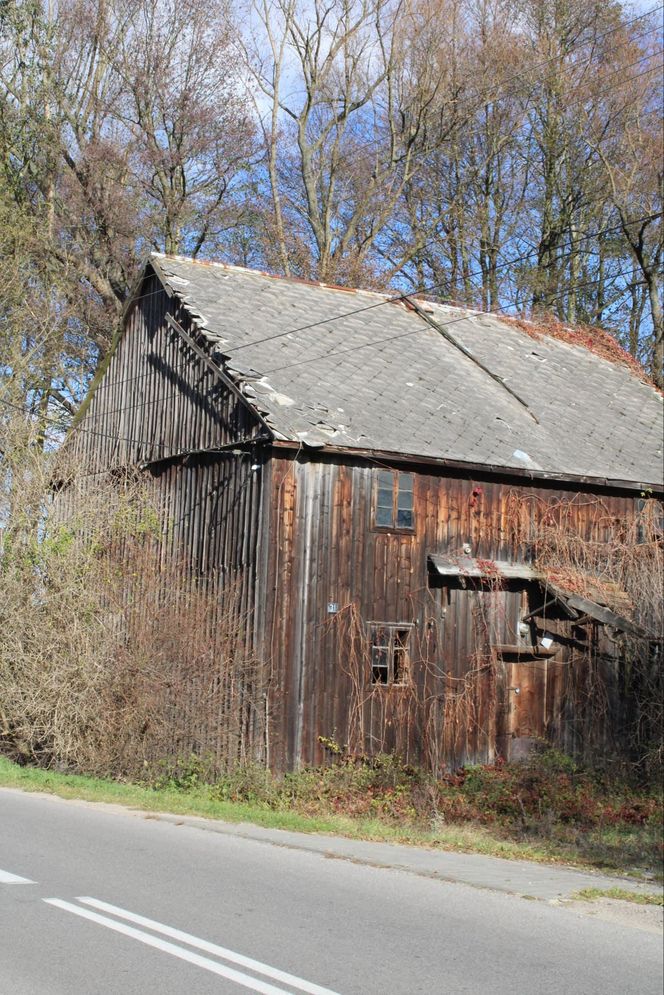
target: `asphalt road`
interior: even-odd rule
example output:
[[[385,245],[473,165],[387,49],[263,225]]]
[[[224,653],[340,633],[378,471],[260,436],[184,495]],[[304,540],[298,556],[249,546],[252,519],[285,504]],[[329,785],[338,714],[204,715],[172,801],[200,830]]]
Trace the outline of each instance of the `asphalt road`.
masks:
[[[263,993],[294,992],[378,995],[421,993],[473,993],[662,995],[662,938],[640,929],[594,920],[544,902],[347,860],[250,839],[38,796],[0,790],[0,995],[79,995],[93,993]]]

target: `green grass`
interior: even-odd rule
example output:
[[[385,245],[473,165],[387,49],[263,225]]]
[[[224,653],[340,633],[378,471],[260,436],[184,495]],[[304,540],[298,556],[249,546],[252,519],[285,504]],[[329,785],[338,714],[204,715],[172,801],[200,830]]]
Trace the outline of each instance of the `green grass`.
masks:
[[[617,900],[625,901],[641,905],[660,906],[664,906],[664,896],[637,892],[616,887],[606,889],[588,888],[575,893],[572,898],[581,900],[594,901],[600,898],[607,898]]]
[[[0,755],[0,785],[28,791],[43,791],[63,798],[115,804],[142,811],[189,815],[235,823],[250,823],[272,829],[282,829],[306,833],[319,833],[392,843],[402,843],[500,857],[553,863],[562,862],[594,867],[599,866],[625,870],[624,866],[597,856],[601,849],[601,839],[596,841],[598,853],[571,845],[563,840],[535,838],[531,840],[515,839],[472,822],[440,824],[436,819],[435,828],[424,828],[404,820],[397,822],[378,817],[344,815],[337,812],[307,813],[297,809],[297,800],[288,805],[282,798],[276,806],[263,800],[253,801],[228,800],[214,796],[215,788],[205,784],[196,784],[190,787],[172,786],[169,782],[158,788],[76,774],[65,774],[17,765]]]

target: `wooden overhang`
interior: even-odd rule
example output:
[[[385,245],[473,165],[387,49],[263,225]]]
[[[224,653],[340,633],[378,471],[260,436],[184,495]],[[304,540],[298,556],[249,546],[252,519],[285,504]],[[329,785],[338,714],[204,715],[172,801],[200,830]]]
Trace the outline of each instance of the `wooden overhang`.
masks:
[[[531,564],[500,560],[485,560],[466,556],[452,557],[429,553],[427,557],[428,566],[441,576],[451,578],[465,578],[485,581],[498,580],[519,580],[538,583],[545,593],[545,604],[557,603],[565,612],[571,620],[577,621],[585,617],[637,637],[647,637],[647,633],[642,627],[605,606],[552,583],[545,575]],[[540,613],[541,608],[527,616],[523,620]]]
[[[573,592],[567,592],[543,578],[540,583],[546,589],[547,593],[554,596],[559,603],[564,605],[566,609],[575,612],[577,620],[587,615],[601,624],[607,625],[633,636],[642,638],[647,636],[646,631],[640,626],[621,615],[604,606]]]
[[[449,577],[463,577],[488,580],[492,578],[516,580],[541,580],[541,575],[531,564],[499,560],[486,560],[478,559],[465,555],[453,558],[435,554],[428,554],[428,562],[439,575]]]

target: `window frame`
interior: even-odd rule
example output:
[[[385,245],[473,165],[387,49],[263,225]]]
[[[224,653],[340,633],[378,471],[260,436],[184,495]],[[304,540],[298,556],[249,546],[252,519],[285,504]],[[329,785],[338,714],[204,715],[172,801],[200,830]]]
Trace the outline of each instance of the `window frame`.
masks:
[[[371,514],[372,518],[371,525],[373,530],[379,532],[394,532],[410,534],[415,533],[415,511],[414,506],[415,476],[413,472],[380,467],[374,475],[372,491]],[[410,514],[411,525],[399,524],[399,512],[406,512]],[[389,510],[390,514],[389,524],[385,521],[379,521],[381,514]],[[389,504],[384,496],[390,491],[390,499]],[[389,476],[389,488],[385,483]],[[405,499],[405,495],[410,495],[410,500]],[[411,486],[402,486],[405,482]]]
[[[412,685],[410,642],[414,627],[414,623],[386,622],[374,622],[368,623],[369,633],[368,647],[369,651],[369,683],[372,688],[406,688]],[[374,650],[385,651],[385,664],[376,664]],[[378,668],[385,670],[385,680],[376,680],[375,673]],[[384,633],[382,642],[378,642],[380,632]],[[398,668],[396,664],[397,658],[402,660]]]

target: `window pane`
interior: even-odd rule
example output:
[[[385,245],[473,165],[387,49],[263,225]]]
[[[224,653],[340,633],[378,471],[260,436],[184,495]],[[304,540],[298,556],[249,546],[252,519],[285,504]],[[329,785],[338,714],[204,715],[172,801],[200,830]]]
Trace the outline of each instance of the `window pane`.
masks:
[[[405,491],[400,490],[398,496],[398,509],[412,510],[413,504],[413,491]]]
[[[383,684],[388,684],[388,649],[384,647],[372,646],[372,683]]]
[[[414,520],[413,509],[413,475],[409,473],[400,473],[398,480],[397,515],[397,527],[404,528],[412,528]]]
[[[392,471],[384,470],[378,470],[376,480],[376,502],[375,519],[374,524],[380,527],[394,527],[394,513],[393,509],[394,497],[394,484],[395,478]]]
[[[393,525],[393,518],[392,507],[387,508],[378,506],[376,510],[375,524],[379,526],[385,526],[389,527]]]
[[[401,528],[413,528],[413,512],[410,510],[403,510],[399,509],[397,517],[397,526]]]
[[[394,486],[396,477],[392,470],[378,470],[376,477],[376,511],[374,524],[386,528],[394,528]]]
[[[408,645],[412,631],[410,627],[398,627],[393,624],[385,624],[375,623],[370,626],[371,683],[375,685],[406,685],[410,683],[410,674],[408,650]]]

